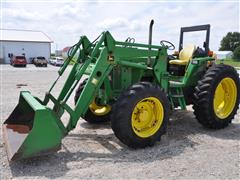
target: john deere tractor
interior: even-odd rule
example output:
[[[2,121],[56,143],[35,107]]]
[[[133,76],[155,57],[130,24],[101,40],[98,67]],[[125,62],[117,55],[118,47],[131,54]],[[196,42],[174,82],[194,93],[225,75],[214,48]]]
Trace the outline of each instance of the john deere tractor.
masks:
[[[169,41],[161,40],[159,45],[152,45],[152,35],[153,19],[150,24],[148,44],[135,43],[134,38],[127,38],[126,42],[116,41],[108,31],[101,33],[99,37],[91,43],[86,36],[81,36],[79,41],[69,50],[67,59],[58,72],[59,76],[47,92],[43,101],[26,91],[21,91],[18,105],[3,124],[3,132],[5,145],[8,153],[9,160],[15,160],[25,158],[60,149],[61,141],[71,130],[75,128],[79,119],[83,119],[90,123],[100,123],[106,121],[111,121],[111,126],[114,133],[121,142],[132,148],[142,148],[153,145],[166,132],[169,119],[169,112],[177,108],[184,110],[186,106],[192,104],[196,118],[204,127],[215,129],[227,127],[233,119],[237,111],[239,103],[240,87],[239,75],[233,67],[223,64],[216,64],[212,53],[209,49],[210,25],[204,25],[181,28],[180,35],[179,51],[172,55],[168,54],[168,50],[174,50],[175,46]],[[193,31],[206,31],[206,38],[203,43],[203,47],[197,47],[192,44],[183,44],[184,33]],[[65,71],[71,61],[73,65],[67,79],[58,96],[54,97],[51,92],[60,77]],[[70,106],[68,99],[75,90],[75,107]],[[62,122],[61,118],[64,113],[68,113],[70,117],[67,126]]]

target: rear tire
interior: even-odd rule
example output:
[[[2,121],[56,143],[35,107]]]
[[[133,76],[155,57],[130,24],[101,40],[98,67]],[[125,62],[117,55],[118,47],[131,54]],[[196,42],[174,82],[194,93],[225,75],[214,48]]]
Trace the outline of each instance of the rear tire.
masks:
[[[93,113],[89,105],[89,107],[84,117],[85,118],[83,119],[89,123],[95,124],[99,123],[106,122],[110,121],[110,114],[111,110],[105,114],[101,115],[97,115]],[[81,83],[80,84],[77,90],[76,91],[74,99],[75,103],[76,104],[85,85],[88,79],[86,79]]]
[[[237,111],[239,103],[240,88],[240,84],[239,75],[233,67],[227,65],[222,64],[216,65],[211,67],[206,73],[200,81],[198,81],[198,85],[195,87],[195,91],[194,95],[195,101],[193,107],[195,115],[199,123],[208,128],[215,129],[220,129],[225,127],[229,125],[234,117]]]
[[[111,123],[112,129],[117,138],[122,142],[128,146],[134,148],[143,148],[148,146],[152,146],[156,141],[160,140],[161,136],[166,132],[166,129],[169,118],[169,113],[170,109],[169,102],[165,94],[158,86],[153,84],[149,82],[141,82],[131,86],[120,95],[117,101],[113,106],[111,116]]]

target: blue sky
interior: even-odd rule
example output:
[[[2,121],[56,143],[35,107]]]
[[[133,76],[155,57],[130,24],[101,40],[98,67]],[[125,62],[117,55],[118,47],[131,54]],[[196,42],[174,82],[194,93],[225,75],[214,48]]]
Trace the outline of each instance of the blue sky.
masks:
[[[87,35],[90,39],[94,39],[100,33],[105,30],[109,30],[113,35],[115,39],[123,41],[129,36],[135,38],[136,42],[147,43],[148,35],[148,25],[151,19],[155,20],[153,36],[153,43],[158,45],[160,40],[164,39],[173,42],[178,48],[179,34],[180,27],[185,26],[189,26],[203,24],[211,24],[211,30],[210,49],[217,50],[220,44],[220,41],[225,34],[230,31],[240,31],[239,24],[239,13],[240,5],[239,1],[218,1],[214,0],[210,1],[164,1],[138,0],[119,0],[114,2],[90,0],[86,1],[77,0],[71,1],[51,1],[15,0],[7,1],[2,0],[1,4],[2,8],[1,28],[8,29],[23,29],[40,30],[49,35],[54,42],[52,46],[53,51],[56,47],[59,49],[73,44],[78,40],[81,35]],[[194,43],[199,43],[205,34],[200,33],[187,36],[187,41],[194,41]]]

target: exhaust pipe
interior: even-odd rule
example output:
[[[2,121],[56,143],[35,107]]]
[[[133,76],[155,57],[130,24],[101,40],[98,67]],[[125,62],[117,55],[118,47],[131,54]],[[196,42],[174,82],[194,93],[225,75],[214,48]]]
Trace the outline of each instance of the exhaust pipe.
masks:
[[[152,43],[152,32],[153,28],[154,20],[152,19],[149,26],[149,39],[148,44],[151,45]]]
[[[154,20],[152,19],[149,26],[149,35],[148,44],[151,45],[152,45],[152,32],[153,28]],[[148,57],[147,65],[150,66],[151,64],[151,56]],[[149,52],[151,49],[151,47],[149,47]]]

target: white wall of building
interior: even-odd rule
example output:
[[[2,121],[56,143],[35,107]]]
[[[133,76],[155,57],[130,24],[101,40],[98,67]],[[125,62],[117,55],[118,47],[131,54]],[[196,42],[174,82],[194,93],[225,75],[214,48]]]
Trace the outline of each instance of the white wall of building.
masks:
[[[231,51],[214,51],[215,55],[216,53],[217,59],[231,59],[233,55],[233,52]]]
[[[2,55],[0,55],[0,57],[2,56],[3,58],[3,62],[1,63],[10,63],[10,59],[8,56],[9,53],[11,53],[14,55],[21,55],[25,54],[27,60],[29,63],[29,58],[31,57],[42,56],[48,59],[50,58],[51,48],[51,44],[48,42],[25,42],[7,41],[1,41],[1,45],[0,48],[1,48],[0,52]]]

